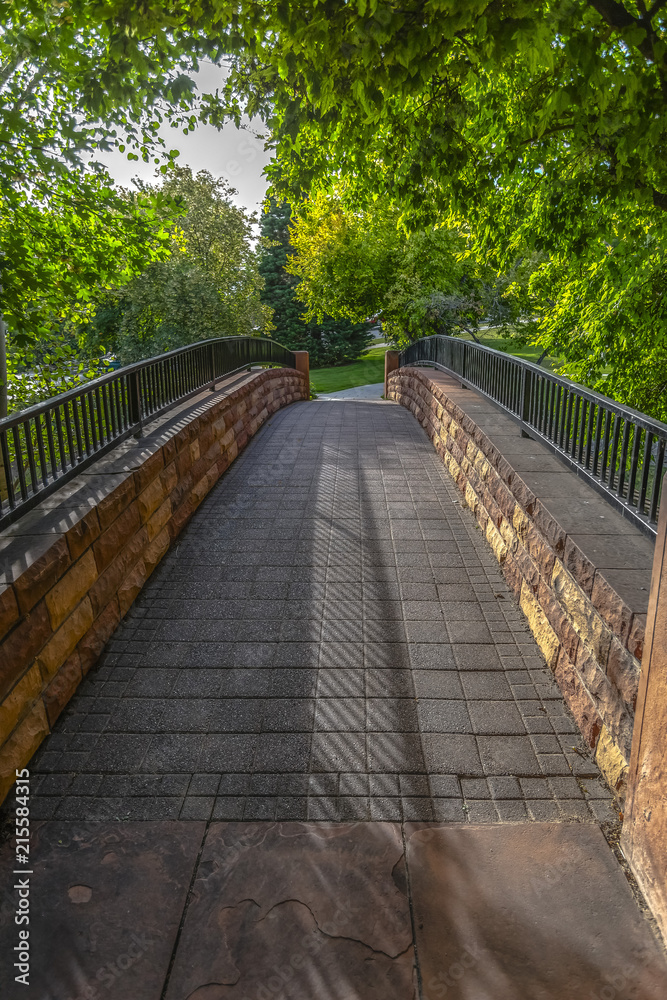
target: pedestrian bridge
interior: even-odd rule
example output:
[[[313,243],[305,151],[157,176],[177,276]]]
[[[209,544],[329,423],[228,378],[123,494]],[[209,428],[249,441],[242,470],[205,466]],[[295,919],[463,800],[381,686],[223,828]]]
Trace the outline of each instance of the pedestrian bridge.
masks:
[[[623,841],[634,875],[619,845],[622,811],[643,800],[632,743],[635,712],[645,712],[646,665],[660,608],[649,600],[657,529],[660,444],[631,472],[638,433],[610,421],[605,449],[617,439],[612,475],[583,477],[586,448],[569,444],[567,465],[525,404],[519,419],[451,363],[428,369],[389,359],[385,401],[309,401],[303,357],[292,367],[223,375],[173,406],[140,417],[141,437],[126,436],[44,493],[2,531],[2,771],[6,801],[0,946],[13,953],[14,772],[29,768],[32,897],[31,988],[35,997],[197,998],[388,998],[664,997],[667,968],[642,889],[664,929],[664,848],[627,818]],[[20,995],[9,964],[0,973],[4,996]],[[563,396],[571,430],[589,420]],[[648,750],[645,788],[654,795]]]

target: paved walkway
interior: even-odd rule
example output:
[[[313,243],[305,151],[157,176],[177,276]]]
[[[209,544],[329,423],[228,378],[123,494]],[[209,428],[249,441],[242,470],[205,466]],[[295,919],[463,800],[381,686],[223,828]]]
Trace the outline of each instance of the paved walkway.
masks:
[[[618,818],[483,537],[417,422],[401,406],[372,402],[313,402],[294,405],[273,417],[219,482],[152,578],[31,765],[30,987],[14,980],[16,882],[13,840],[0,847],[0,994],[14,1000],[438,1000],[582,1000],[661,1000],[666,994],[667,966],[600,826]]]
[[[334,392],[324,393],[318,393],[318,399],[321,400],[381,400],[383,396],[385,387],[383,382],[373,384],[368,384]]]
[[[485,822],[528,820],[613,820],[609,795],[582,747],[574,724],[486,542],[417,422],[405,409],[388,403],[296,403],[270,420],[206,500],[174,549],[169,553],[110,642],[99,667],[86,679],[35,761],[35,819],[430,820]]]

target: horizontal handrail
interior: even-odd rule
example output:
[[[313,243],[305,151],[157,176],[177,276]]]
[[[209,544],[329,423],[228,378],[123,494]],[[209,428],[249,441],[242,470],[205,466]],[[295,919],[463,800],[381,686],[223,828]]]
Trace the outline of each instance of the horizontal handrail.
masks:
[[[433,335],[414,342],[399,354],[399,366],[432,366],[453,376],[464,385],[486,396],[519,424],[524,434],[542,441],[620,512],[652,539],[656,537],[667,442],[667,425],[605,396],[544,370],[537,365],[482,345],[442,335]]]
[[[235,336],[205,340],[116,370],[0,420],[0,530],[14,521],[129,436],[140,436],[144,424],[205,389],[214,389],[217,381],[255,365],[275,365],[296,368],[294,352],[267,338]]]

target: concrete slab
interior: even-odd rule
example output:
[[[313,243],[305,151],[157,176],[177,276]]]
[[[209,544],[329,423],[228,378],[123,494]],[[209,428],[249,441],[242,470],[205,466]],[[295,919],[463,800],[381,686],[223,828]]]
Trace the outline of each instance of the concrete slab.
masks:
[[[381,400],[384,393],[384,382],[374,384],[370,384],[330,393],[318,393],[318,400],[362,400],[366,401],[377,400]]]
[[[260,1000],[279,996],[299,1000],[410,1000],[417,996],[413,972],[412,934],[400,823],[327,824],[271,823],[213,823],[208,833],[165,1000]]]
[[[158,1000],[163,988],[192,875],[205,828],[205,823],[128,823],[90,824],[50,822],[33,826],[31,841],[32,875],[14,875],[13,843],[4,844],[0,857],[4,896],[0,929],[0,995],[7,1000],[26,996],[27,1000],[96,1000],[103,996],[112,1000]],[[28,987],[16,983],[13,956],[19,929],[7,904],[16,903],[17,891],[11,889],[12,881],[28,877],[30,892],[30,974]]]
[[[415,924],[416,944],[424,1000],[568,1000],[660,1000],[667,995],[667,964],[636,904],[629,886],[599,828],[588,825],[545,824],[472,827],[406,823],[407,860]]]

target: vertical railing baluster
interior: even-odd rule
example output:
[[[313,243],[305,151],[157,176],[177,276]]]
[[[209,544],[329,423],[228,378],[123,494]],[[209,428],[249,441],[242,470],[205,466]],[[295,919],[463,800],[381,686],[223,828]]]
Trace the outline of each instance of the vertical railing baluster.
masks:
[[[28,493],[22,456],[23,452],[20,442],[20,433],[19,428],[15,425],[12,429],[17,473],[19,481],[19,486],[21,494],[21,499],[25,501],[28,497]]]
[[[612,415],[612,411],[606,408],[605,412],[604,433],[602,445],[602,460],[600,476],[600,481],[604,484],[607,474],[609,459],[609,443]]]
[[[636,425],[633,428],[633,442],[630,469],[630,474],[628,484],[628,502],[637,508],[637,502],[635,498],[636,481],[638,469],[642,435],[642,429]]]
[[[30,472],[30,488],[33,493],[37,491],[37,474],[32,436],[29,421],[24,421],[22,426],[24,433],[26,450]]]
[[[54,438],[53,437],[53,425],[54,413],[50,409],[45,412],[45,418],[47,434],[47,443],[49,454],[51,476],[54,480],[58,478],[57,467],[57,461]]]
[[[0,432],[0,451],[2,458],[2,462],[5,484],[7,491],[7,500],[10,511],[16,508],[16,500],[14,490],[14,479],[7,438],[7,432],[4,430]]]
[[[34,419],[35,432],[37,444],[40,469],[43,487],[48,486],[48,473],[46,457],[42,432],[42,414],[37,414]],[[37,492],[37,481],[35,481],[35,492]]]
[[[654,437],[652,433],[648,431],[645,434],[644,450],[641,482],[638,503],[638,510],[640,514],[646,514],[646,501],[649,482],[650,471],[652,451]]]
[[[661,439],[658,443],[655,466],[652,485],[651,501],[648,514],[649,522],[653,524],[657,523],[658,509],[662,484],[665,453],[665,439]]]
[[[632,426],[631,420],[626,419],[624,422],[623,437],[621,449],[617,487],[617,493],[619,498],[623,498],[626,478],[628,453],[629,443]]]

